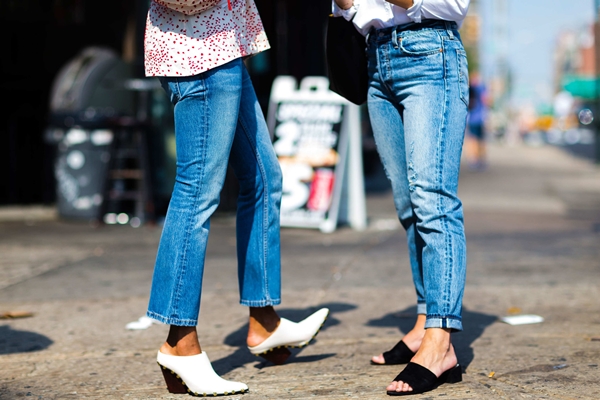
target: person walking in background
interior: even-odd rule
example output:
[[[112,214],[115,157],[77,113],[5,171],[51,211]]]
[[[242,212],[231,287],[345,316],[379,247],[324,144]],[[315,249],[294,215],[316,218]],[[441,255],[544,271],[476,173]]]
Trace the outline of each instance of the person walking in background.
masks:
[[[305,346],[316,335],[328,315],[328,309],[323,308],[299,323],[280,318],[272,306],[280,304],[280,230],[281,170],[274,152],[267,127],[242,58],[270,48],[254,0],[154,0],[150,3],[145,32],[145,75],[158,77],[174,105],[177,164],[176,180],[157,252],[147,316],[170,326],[167,339],[158,352],[157,359],[170,392],[203,395],[224,395],[246,392],[247,384],[222,379],[213,370],[207,355],[200,346],[197,330],[204,264],[211,217],[218,205],[229,161],[238,179],[240,190],[238,201],[236,227],[240,303],[249,307],[248,347],[252,353],[282,364],[290,350],[274,351],[278,348]]]
[[[462,204],[457,196],[458,180],[469,98],[467,58],[457,29],[467,14],[470,0],[334,0],[333,14],[353,22],[357,30],[365,36],[369,75],[368,108],[376,145],[392,187],[396,209],[402,225],[406,230],[413,278],[417,297],[417,318],[414,328],[391,350],[371,359],[373,364],[408,364],[387,388],[387,395],[407,395],[427,392],[444,383],[459,382],[463,377],[452,343],[450,332],[462,330],[462,300],[466,276],[466,243],[464,232]]]
[[[473,170],[481,170],[485,169],[487,164],[486,151],[486,142],[485,122],[487,110],[487,95],[486,88],[480,76],[479,72],[473,72],[470,77],[468,127],[466,141],[467,159],[468,167]]]

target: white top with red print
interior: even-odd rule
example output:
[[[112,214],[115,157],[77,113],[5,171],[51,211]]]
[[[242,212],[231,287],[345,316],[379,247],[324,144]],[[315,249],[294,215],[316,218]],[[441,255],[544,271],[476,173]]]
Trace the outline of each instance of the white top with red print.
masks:
[[[189,76],[196,75],[226,63],[234,59],[258,53],[270,48],[257,8],[253,0],[152,0],[147,18],[144,44],[145,56],[145,76]]]

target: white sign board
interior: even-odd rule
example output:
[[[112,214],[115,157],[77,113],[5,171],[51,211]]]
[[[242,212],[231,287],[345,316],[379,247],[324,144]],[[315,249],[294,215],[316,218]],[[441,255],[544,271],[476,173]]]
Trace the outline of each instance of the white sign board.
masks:
[[[317,228],[324,232],[331,232],[335,230],[339,222],[348,222],[354,229],[364,229],[366,225],[360,130],[360,115],[358,107],[328,89],[329,83],[325,77],[305,77],[298,88],[295,78],[281,75],[273,83],[267,119],[275,150],[281,166],[283,177],[283,193],[281,207],[281,226]]]

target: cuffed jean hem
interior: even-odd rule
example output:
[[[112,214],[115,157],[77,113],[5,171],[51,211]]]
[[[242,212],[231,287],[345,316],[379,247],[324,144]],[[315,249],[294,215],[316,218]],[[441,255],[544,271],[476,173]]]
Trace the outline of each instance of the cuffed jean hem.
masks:
[[[427,314],[427,312],[426,303],[417,303],[417,309],[416,311],[417,315],[422,314]]]
[[[462,331],[463,329],[462,322],[460,318],[453,316],[441,317],[443,316],[430,316],[428,315],[426,319],[425,329],[432,328],[438,328],[451,329],[457,331]]]
[[[242,300],[244,299],[240,300],[240,304],[245,306],[252,307],[263,307],[279,305],[281,303],[281,299],[258,300]]]
[[[181,326],[198,326],[198,319],[185,319],[171,318],[165,317],[159,314],[149,311],[147,311],[146,315],[151,318],[168,325]]]

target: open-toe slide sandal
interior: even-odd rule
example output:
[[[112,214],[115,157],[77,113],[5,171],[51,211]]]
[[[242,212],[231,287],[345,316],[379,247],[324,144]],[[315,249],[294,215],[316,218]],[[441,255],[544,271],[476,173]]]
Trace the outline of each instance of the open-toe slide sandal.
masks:
[[[328,308],[322,308],[305,319],[297,323],[291,321],[284,318],[280,318],[280,323],[276,330],[266,339],[261,344],[252,347],[248,347],[252,354],[263,357],[277,364],[283,363],[289,354],[291,354],[287,348],[301,348],[309,344],[312,339],[317,335],[325,321],[329,313]]]
[[[384,363],[378,363],[371,361],[371,365],[389,365],[408,364],[415,354],[416,353],[411,350],[408,347],[401,339],[392,349],[383,353]]]
[[[411,386],[413,390],[411,391],[387,391],[387,394],[391,396],[400,396],[413,395],[427,392],[432,390],[445,383],[456,383],[462,381],[462,371],[460,365],[458,364],[443,373],[438,377],[426,368],[416,363],[410,362],[405,368],[394,380],[396,382],[401,381]]]

